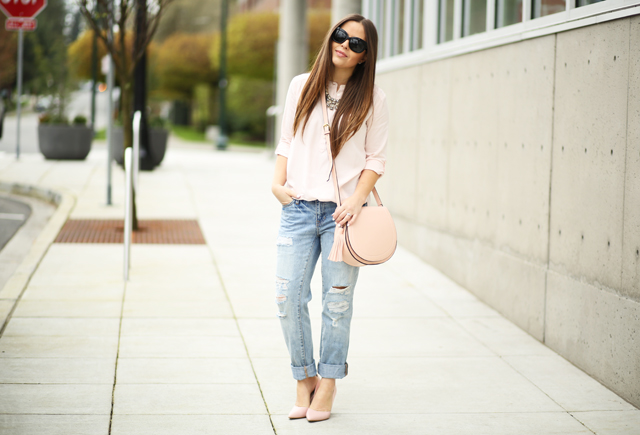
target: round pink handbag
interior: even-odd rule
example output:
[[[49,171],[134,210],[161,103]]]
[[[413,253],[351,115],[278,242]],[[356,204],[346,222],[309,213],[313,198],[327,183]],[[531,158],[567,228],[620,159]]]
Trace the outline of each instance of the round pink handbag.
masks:
[[[392,257],[397,247],[397,235],[394,222],[389,211],[382,203],[375,187],[372,191],[378,207],[363,206],[355,222],[343,228],[336,227],[334,235],[334,243],[328,259],[335,262],[343,261],[352,266],[374,265],[384,263]],[[338,208],[341,204],[341,200],[335,162],[332,156],[330,142],[330,129],[325,98],[321,97],[322,102],[324,121],[324,132],[328,155],[332,161],[332,175]]]

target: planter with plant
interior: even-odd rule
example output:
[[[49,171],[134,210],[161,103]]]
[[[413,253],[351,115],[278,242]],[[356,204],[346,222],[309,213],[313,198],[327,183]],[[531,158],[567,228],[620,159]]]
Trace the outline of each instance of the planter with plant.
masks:
[[[70,125],[67,119],[59,114],[44,113],[39,119],[38,133],[39,149],[46,159],[61,160],[84,160],[90,152],[92,143],[93,135],[92,129],[86,126],[87,120],[84,116],[76,116]]]
[[[149,141],[148,139],[149,151],[148,155],[142,147],[140,151],[140,169],[145,170],[152,170],[161,163],[165,155],[168,139],[169,131],[166,127],[166,122],[161,117],[150,117],[149,126]],[[123,145],[124,139],[124,133],[121,125],[115,127],[113,133],[112,152],[115,160],[119,165],[123,165],[124,159]]]

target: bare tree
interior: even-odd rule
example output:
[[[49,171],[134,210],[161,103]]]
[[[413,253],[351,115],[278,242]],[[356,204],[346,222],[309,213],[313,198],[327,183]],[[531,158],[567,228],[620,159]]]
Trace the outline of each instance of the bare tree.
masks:
[[[174,0],[150,0],[146,1],[134,0],[79,0],[80,10],[98,36],[102,40],[113,59],[121,87],[121,106],[124,129],[125,148],[132,145],[132,127],[131,123],[132,113],[133,87],[134,70],[137,63],[143,56],[157,29],[164,12],[168,5]],[[146,23],[142,31],[142,38],[138,39],[131,50],[126,42],[126,30],[136,10],[136,5],[141,5],[146,8]],[[119,32],[112,37],[109,28],[115,24]]]
[[[112,57],[121,89],[120,100],[124,139],[124,148],[131,147],[133,142],[132,115],[134,88],[134,74],[137,63],[142,59],[157,29],[164,12],[168,6],[174,0],[78,0],[80,10],[90,26],[102,41]],[[132,44],[127,44],[127,26],[131,27],[134,16],[137,36]],[[138,229],[137,216],[134,196],[134,229]],[[117,27],[117,33],[113,32],[113,27]]]

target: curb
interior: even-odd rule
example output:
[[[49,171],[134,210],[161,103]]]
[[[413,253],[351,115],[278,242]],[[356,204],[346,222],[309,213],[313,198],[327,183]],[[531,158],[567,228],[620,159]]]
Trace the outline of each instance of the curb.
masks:
[[[56,209],[43,230],[37,237],[28,253],[16,270],[0,291],[0,299],[12,299],[17,302],[44,255],[57,236],[60,230],[65,223],[76,202],[75,196],[65,192],[58,192],[43,188],[15,183],[0,182],[0,191],[20,195],[32,197],[57,205]],[[5,320],[6,324],[11,315]]]

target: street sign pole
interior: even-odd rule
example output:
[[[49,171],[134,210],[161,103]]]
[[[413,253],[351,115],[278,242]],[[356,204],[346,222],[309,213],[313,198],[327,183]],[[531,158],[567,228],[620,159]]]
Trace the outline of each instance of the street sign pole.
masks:
[[[21,108],[22,83],[23,51],[23,32],[22,28],[19,29],[18,46],[18,52],[17,91],[17,127],[16,150],[16,159],[18,160],[20,156],[20,130]]]
[[[113,88],[115,84],[114,73],[114,66],[112,57],[108,54],[109,62],[109,68],[107,77],[108,99],[108,106],[107,145],[107,205],[112,205],[112,175],[113,147]]]
[[[226,150],[228,141],[227,133],[226,94],[228,83],[226,70],[227,54],[227,30],[228,8],[228,0],[222,0],[221,21],[220,56],[219,79],[219,133],[217,141],[217,150]]]
[[[115,68],[114,61],[110,53],[108,55],[107,89],[108,93],[108,103],[107,146],[107,205],[112,205],[112,172],[113,150],[113,89],[115,85]],[[111,19],[113,8],[113,1],[109,1],[108,6],[108,10],[109,12],[107,37],[110,44],[113,40],[113,23]]]
[[[20,156],[20,131],[23,67],[23,31],[34,31],[37,26],[37,21],[35,18],[46,6],[48,0],[0,0],[0,11],[4,13],[7,17],[5,24],[5,29],[11,31],[18,30],[19,34],[18,41],[18,51],[17,55],[18,59],[17,72],[17,118],[16,141],[16,159],[18,160]]]

